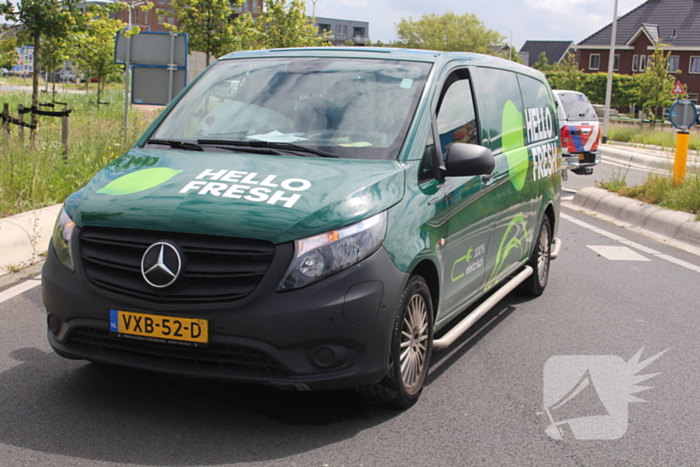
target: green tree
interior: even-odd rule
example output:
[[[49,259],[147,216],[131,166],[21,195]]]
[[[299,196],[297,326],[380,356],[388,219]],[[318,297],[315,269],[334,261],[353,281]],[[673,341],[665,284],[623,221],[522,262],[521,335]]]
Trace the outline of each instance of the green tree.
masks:
[[[174,19],[179,23],[179,27],[173,25],[174,21],[166,22],[165,26],[172,31],[187,33],[189,37],[189,46],[191,50],[206,53],[206,65],[210,64],[212,57],[216,58],[231,51],[236,41],[234,34],[236,30],[236,23],[248,21],[250,19],[240,19],[237,12],[242,0],[172,0]],[[170,11],[159,9],[157,14],[166,18],[173,18]]]
[[[4,36],[0,41],[0,67],[7,68],[8,70],[12,70],[13,66],[17,64],[18,59],[18,55],[16,49],[18,45],[16,37]]]
[[[523,60],[519,53],[510,46],[510,50],[502,50],[495,54],[495,56],[515,62],[515,63],[524,64]]]
[[[5,15],[8,20],[17,22],[23,26],[22,35],[29,39],[34,46],[34,58],[32,88],[32,106],[37,108],[39,97],[39,74],[41,70],[42,48],[42,41],[52,41],[65,38],[81,26],[80,23],[81,19],[80,14],[76,7],[77,0],[21,0],[16,4],[10,0],[6,0],[0,6],[0,13]],[[37,124],[37,115],[32,112],[32,123]]]
[[[543,72],[551,70],[555,67],[549,64],[549,61],[544,50],[539,55],[537,61],[533,64],[533,68],[534,68]]]
[[[292,0],[288,3],[284,0],[265,0],[265,12],[256,22],[262,38],[262,45],[267,48],[281,48],[329,45],[325,35],[319,35],[317,28],[309,22],[305,13],[305,2],[301,0]]]
[[[440,16],[436,14],[423,14],[420,19],[402,18],[396,26],[398,41],[397,45],[402,47],[446,51],[460,51],[482,53],[489,53],[495,45],[505,42],[505,37],[493,30],[486,28],[483,23],[476,15],[469,13],[459,16],[452,12],[448,12]]]
[[[96,106],[101,102],[105,84],[110,78],[118,76],[121,72],[121,66],[114,63],[114,37],[119,30],[125,27],[125,23],[118,20],[111,19],[108,10],[96,8],[92,8],[87,14],[87,28],[77,36],[75,51],[73,58],[81,72],[90,78],[98,77]]]
[[[557,72],[555,80],[550,78],[550,83],[553,88],[565,90],[580,91],[584,80],[584,72],[580,69],[574,53],[568,52],[566,56],[558,63],[552,67],[551,71]]]
[[[663,50],[663,45],[657,45],[652,56],[651,64],[647,65],[646,71],[638,76],[638,90],[639,102],[652,119],[656,116],[660,108],[670,106],[674,99],[671,93],[676,79],[668,73],[667,69],[668,57],[670,53]]]

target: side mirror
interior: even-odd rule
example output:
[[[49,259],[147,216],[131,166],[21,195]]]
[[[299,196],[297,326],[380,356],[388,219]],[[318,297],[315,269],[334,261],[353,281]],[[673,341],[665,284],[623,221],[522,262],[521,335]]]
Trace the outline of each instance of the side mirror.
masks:
[[[491,174],[495,166],[495,159],[491,151],[487,148],[483,146],[465,143],[453,143],[449,148],[445,164],[445,168],[442,172],[443,177],[472,176],[487,175]]]

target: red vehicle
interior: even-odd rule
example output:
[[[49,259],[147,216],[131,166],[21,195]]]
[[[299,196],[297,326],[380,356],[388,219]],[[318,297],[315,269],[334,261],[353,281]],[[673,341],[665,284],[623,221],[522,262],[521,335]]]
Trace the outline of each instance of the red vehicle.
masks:
[[[557,100],[561,142],[563,159],[570,170],[579,175],[589,175],[593,173],[593,167],[600,162],[601,156],[598,146],[600,135],[600,127],[595,110],[585,95],[579,92],[564,90],[554,90],[553,92]]]

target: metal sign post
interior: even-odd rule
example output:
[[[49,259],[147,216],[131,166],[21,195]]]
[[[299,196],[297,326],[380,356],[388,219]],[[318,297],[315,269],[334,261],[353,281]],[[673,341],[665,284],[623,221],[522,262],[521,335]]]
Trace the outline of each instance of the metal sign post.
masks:
[[[679,100],[672,105],[669,112],[669,119],[673,126],[679,129],[677,133],[675,158],[674,162],[673,183],[676,185],[680,185],[685,177],[686,173],[688,146],[690,134],[687,130],[697,123],[698,117],[697,109],[694,103],[689,100]]]
[[[129,62],[129,70],[132,78],[131,87],[131,103],[158,105],[168,105],[187,83],[188,53],[188,35],[181,33],[142,32],[126,39],[122,33],[117,36],[115,52],[115,63]]]

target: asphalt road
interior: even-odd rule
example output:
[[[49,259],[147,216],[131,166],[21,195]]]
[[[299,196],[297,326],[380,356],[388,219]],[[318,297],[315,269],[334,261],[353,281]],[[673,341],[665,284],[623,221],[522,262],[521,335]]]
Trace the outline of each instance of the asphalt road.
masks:
[[[559,258],[553,262],[549,285],[543,296],[533,300],[511,295],[447,350],[434,354],[428,384],[418,404],[404,412],[363,405],[347,392],[305,393],[280,391],[276,389],[175,377],[63,359],[52,353],[46,341],[39,286],[0,303],[0,466],[170,466],[267,465],[278,466],[439,466],[485,465],[494,466],[696,466],[700,461],[700,379],[699,258],[564,207],[559,236],[565,244]],[[599,426],[576,432],[572,424],[562,426],[565,440],[554,440],[545,431],[550,423],[545,407],[555,421],[600,414]],[[628,403],[634,373],[658,375],[637,385],[652,388],[635,394],[647,403]],[[558,391],[562,385],[584,388],[560,406],[551,402],[568,391]],[[589,368],[589,379],[572,386],[571,368]],[[643,369],[632,358],[642,349],[641,361],[666,351]],[[583,441],[581,433],[596,438]]]

